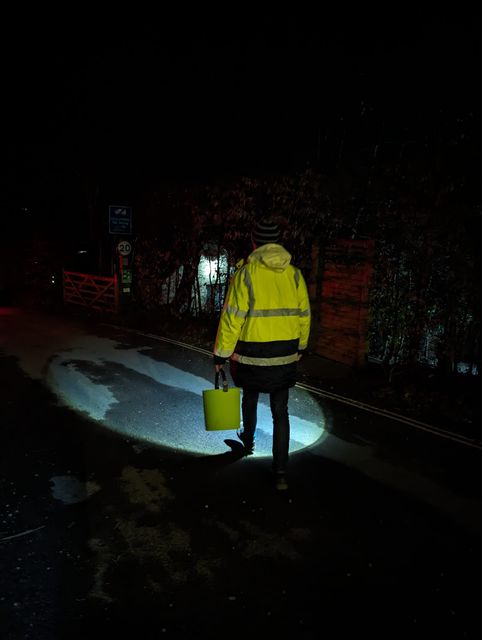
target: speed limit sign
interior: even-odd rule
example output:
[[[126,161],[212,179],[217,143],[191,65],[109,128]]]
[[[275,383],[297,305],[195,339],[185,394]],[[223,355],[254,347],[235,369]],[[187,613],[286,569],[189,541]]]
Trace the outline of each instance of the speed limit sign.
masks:
[[[125,240],[123,240],[118,243],[117,248],[118,253],[123,256],[127,256],[131,253],[132,249],[131,243]]]

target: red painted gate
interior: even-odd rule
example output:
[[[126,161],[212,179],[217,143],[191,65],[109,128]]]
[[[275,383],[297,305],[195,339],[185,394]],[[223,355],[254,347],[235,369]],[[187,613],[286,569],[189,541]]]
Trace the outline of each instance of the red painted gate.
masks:
[[[63,295],[65,303],[75,304],[103,311],[115,313],[118,309],[118,296],[117,276],[106,277],[74,272],[63,270]]]

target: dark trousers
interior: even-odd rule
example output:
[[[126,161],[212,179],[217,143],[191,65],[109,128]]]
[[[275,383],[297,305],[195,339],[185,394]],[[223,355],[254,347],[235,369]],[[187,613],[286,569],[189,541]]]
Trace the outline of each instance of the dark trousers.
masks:
[[[275,472],[282,473],[286,471],[288,460],[290,429],[288,410],[289,388],[285,388],[270,393],[270,405],[273,422],[273,441],[272,445],[273,463],[273,468]],[[251,389],[243,389],[242,404],[243,429],[247,439],[254,439],[257,422],[257,409],[259,392]]]

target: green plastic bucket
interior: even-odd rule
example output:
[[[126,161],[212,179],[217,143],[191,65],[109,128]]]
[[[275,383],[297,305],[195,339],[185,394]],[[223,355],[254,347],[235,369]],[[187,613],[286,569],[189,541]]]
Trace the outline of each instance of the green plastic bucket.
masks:
[[[215,376],[215,388],[203,391],[203,400],[205,427],[206,431],[217,430],[239,429],[240,425],[240,389],[236,387],[228,388],[225,371],[221,369]],[[223,379],[223,388],[219,389],[219,376],[220,372]]]

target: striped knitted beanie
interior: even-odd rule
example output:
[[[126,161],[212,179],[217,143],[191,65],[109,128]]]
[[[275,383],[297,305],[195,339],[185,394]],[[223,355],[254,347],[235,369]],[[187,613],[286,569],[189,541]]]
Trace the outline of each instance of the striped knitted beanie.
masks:
[[[252,233],[252,241],[258,246],[270,243],[278,243],[280,238],[281,232],[278,224],[269,219],[261,219],[256,224]]]

